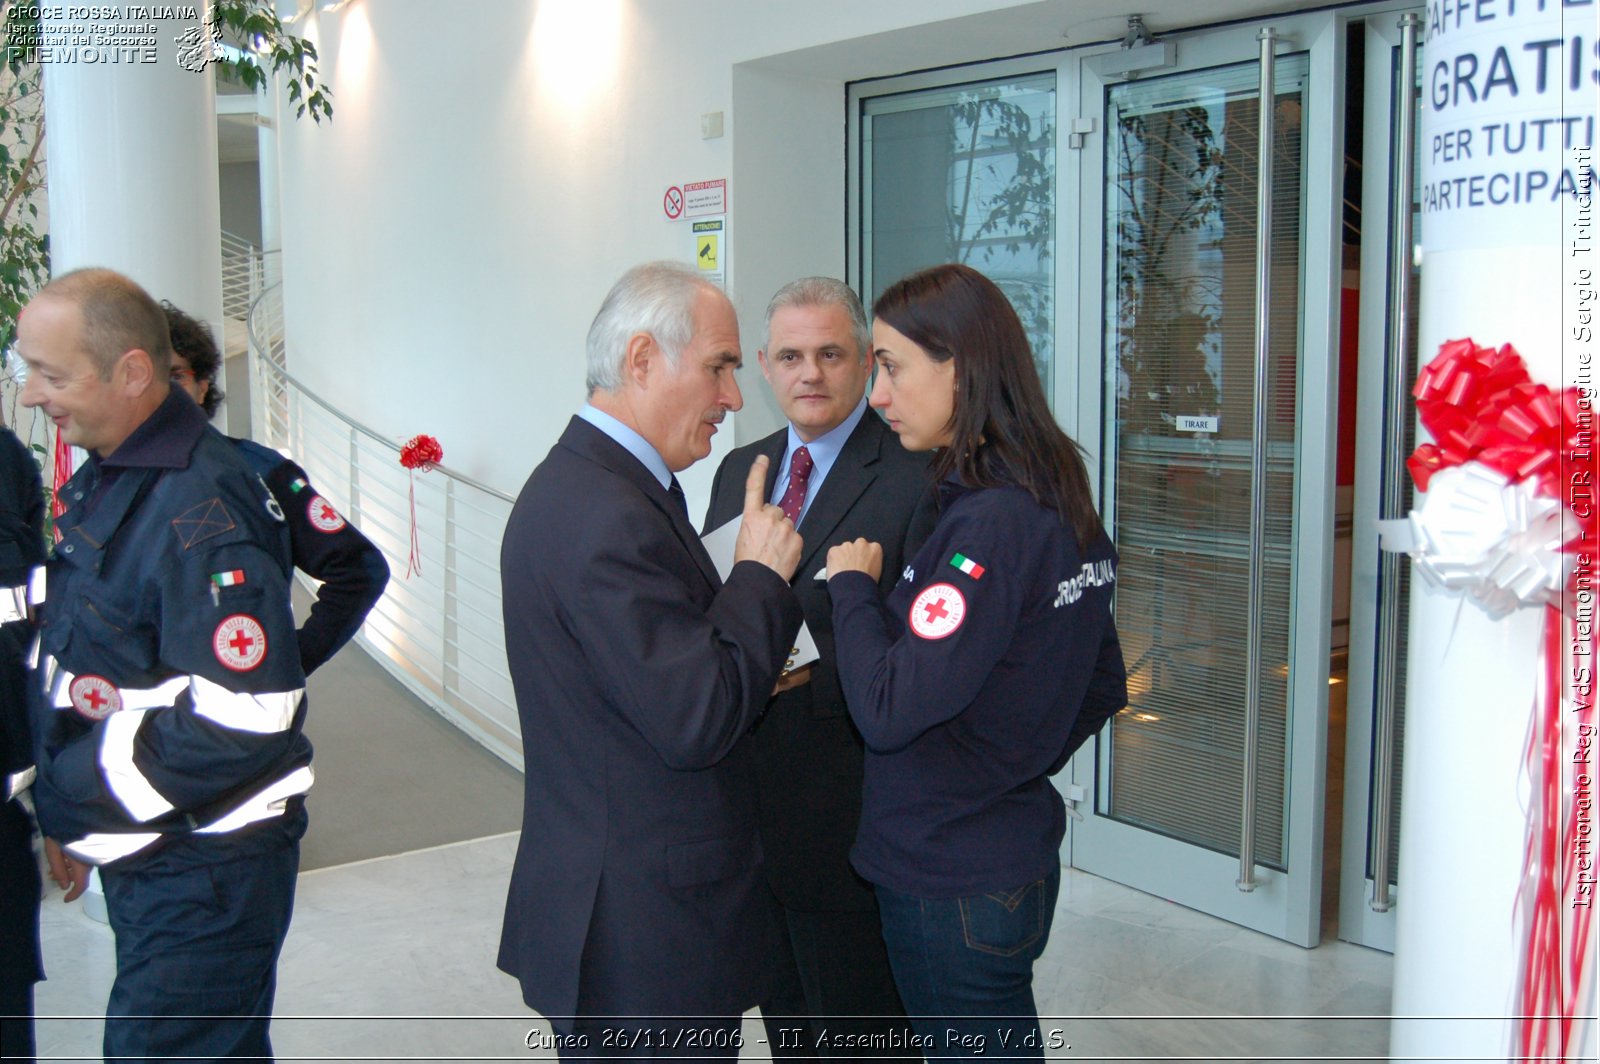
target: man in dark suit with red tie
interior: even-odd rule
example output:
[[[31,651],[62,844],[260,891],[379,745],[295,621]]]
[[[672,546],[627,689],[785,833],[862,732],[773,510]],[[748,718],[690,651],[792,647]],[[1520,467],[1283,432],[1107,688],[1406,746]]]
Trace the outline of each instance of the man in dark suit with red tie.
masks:
[[[864,400],[871,369],[871,334],[861,302],[850,288],[835,279],[810,277],[788,284],[770,301],[760,365],[789,423],[784,429],[730,453],[717,471],[706,527],[709,531],[739,515],[744,503],[745,470],[764,457],[769,463],[763,498],[775,501],[799,527],[805,546],[793,583],[820,653],[819,660],[784,676],[767,713],[737,757],[750,760],[757,780],[759,821],[768,883],[780,912],[781,939],[773,954],[774,987],[761,1006],[774,1056],[839,1059],[878,1055],[917,1055],[889,969],[872,888],[851,869],[848,857],[860,815],[863,747],[848,714],[835,667],[830,603],[824,580],[818,578],[829,546],[861,537],[884,544],[883,587],[889,590],[936,520],[925,454],[910,454]]]
[[[552,1021],[563,1058],[631,1056],[737,1057],[740,1015],[764,994],[771,935],[751,796],[726,756],[763,710],[802,618],[789,582],[801,550],[793,524],[760,497],[765,466],[753,469],[733,566],[724,583],[700,543],[674,475],[708,454],[719,422],[743,403],[734,373],[741,361],[736,315],[726,297],[687,266],[655,262],[630,270],[609,293],[588,333],[587,403],[525,484],[507,525],[501,555],[506,642],[525,750],[525,810],[505,915],[498,966],[520,980],[525,1001]]]

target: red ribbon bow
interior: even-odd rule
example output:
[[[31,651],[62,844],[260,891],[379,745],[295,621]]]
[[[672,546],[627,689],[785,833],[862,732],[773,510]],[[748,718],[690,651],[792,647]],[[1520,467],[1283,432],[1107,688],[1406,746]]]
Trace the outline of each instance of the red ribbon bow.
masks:
[[[416,518],[415,491],[415,471],[431,471],[442,461],[443,455],[442,447],[436,438],[425,434],[418,434],[402,446],[399,458],[400,464],[409,471],[410,535],[410,554],[408,560],[407,576],[421,572],[421,550]]]
[[[1572,387],[1558,393],[1530,379],[1525,362],[1509,343],[1497,348],[1479,347],[1469,338],[1443,343],[1437,356],[1421,371],[1413,392],[1422,423],[1435,440],[1418,446],[1406,463],[1419,490],[1426,491],[1431,476],[1440,470],[1475,460],[1518,482],[1534,477],[1539,494],[1562,497],[1561,457],[1576,451],[1587,454],[1590,448],[1579,444],[1579,391]],[[1594,511],[1580,522],[1589,533],[1594,532]]]
[[[410,439],[401,449],[400,464],[407,469],[428,471],[442,461],[443,455],[442,447],[436,438],[425,434],[419,434]]]

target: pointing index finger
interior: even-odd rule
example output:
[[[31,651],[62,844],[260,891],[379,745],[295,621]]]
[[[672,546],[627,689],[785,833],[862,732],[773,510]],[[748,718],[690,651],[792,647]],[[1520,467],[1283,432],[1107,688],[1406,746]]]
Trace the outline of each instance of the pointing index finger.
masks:
[[[759,511],[765,503],[765,481],[769,460],[766,455],[758,455],[751,464],[745,486],[744,512],[748,514]]]

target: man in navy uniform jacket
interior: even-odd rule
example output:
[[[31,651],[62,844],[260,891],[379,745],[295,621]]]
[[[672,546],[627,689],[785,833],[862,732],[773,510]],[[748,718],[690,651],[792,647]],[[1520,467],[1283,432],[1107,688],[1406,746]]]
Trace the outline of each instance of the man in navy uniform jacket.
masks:
[[[207,425],[201,409],[169,382],[171,342],[162,310],[138,285],[109,269],[67,273],[46,286],[20,316],[18,349],[29,370],[22,401],[50,416],[63,440],[89,451],[89,458],[60,490],[59,541],[48,564],[33,717],[37,773],[33,794],[54,878],[81,885],[85,863],[99,865],[119,965],[105,1027],[106,1059],[271,1057],[269,1034],[277,957],[290,919],[312,752],[303,734],[304,682],[288,595],[290,556],[282,510],[233,444]]]
[[[34,826],[20,799],[35,775],[27,713],[25,660],[33,631],[27,608],[27,590],[34,568],[44,561],[44,499],[39,471],[26,446],[8,430],[0,427],[0,1053],[7,1059],[34,1060],[33,985],[42,976],[38,931],[41,888],[32,846]]]

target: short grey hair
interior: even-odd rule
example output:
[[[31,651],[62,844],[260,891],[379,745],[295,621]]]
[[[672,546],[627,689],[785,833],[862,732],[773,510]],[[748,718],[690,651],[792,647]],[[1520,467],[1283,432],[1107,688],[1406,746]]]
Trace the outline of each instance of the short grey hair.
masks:
[[[772,318],[778,310],[788,307],[814,306],[821,307],[838,306],[845,310],[851,322],[860,358],[869,358],[872,350],[871,330],[864,307],[857,293],[842,281],[830,277],[814,276],[796,279],[779,289],[767,306],[764,327],[763,351],[770,347]]]
[[[596,390],[619,391],[629,338],[640,332],[653,336],[671,366],[676,367],[680,354],[693,338],[695,298],[703,291],[722,293],[692,266],[671,260],[640,264],[627,271],[611,288],[589,328],[586,344],[586,387],[591,397]]]

